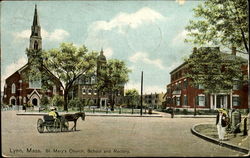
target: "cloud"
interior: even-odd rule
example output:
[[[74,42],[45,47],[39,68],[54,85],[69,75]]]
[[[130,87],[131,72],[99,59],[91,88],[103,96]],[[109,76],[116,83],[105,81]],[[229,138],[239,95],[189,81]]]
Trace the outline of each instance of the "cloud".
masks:
[[[115,28],[118,28],[118,30],[121,34],[123,32],[122,30],[124,26],[128,26],[135,29],[136,28],[141,25],[145,23],[155,22],[157,20],[161,20],[165,18],[164,16],[157,12],[147,7],[144,7],[137,11],[137,12],[129,14],[127,13],[120,13],[111,20],[109,21],[98,21],[94,22],[92,26],[94,29],[95,30],[111,30]]]
[[[172,43],[173,45],[177,45],[184,42],[184,39],[187,37],[188,31],[184,30],[178,34],[173,38]]]
[[[105,48],[103,51],[105,56],[108,58],[110,58],[113,54],[113,49],[111,48]]]
[[[55,29],[57,30],[53,30],[55,31],[53,32],[48,35],[48,39],[51,41],[61,41],[67,37],[68,35],[69,37],[69,33],[66,31],[62,29]]]
[[[29,30],[24,30],[20,32],[13,33],[13,35],[15,38],[16,39],[28,39],[30,37],[31,31]]]
[[[5,70],[3,75],[1,77],[1,85],[3,91],[3,87],[5,83],[5,79],[7,78],[23,66],[27,63],[27,58],[23,57],[18,60],[18,61],[7,66]]]
[[[43,39],[50,41],[61,41],[69,36],[69,33],[66,31],[62,29],[56,29],[52,32],[49,32],[43,29],[41,29],[41,35]],[[31,30],[24,30],[20,32],[14,32],[13,35],[15,39],[15,40],[28,39],[29,39],[31,34]]]
[[[143,94],[158,93],[166,92],[165,88],[164,87],[166,86],[152,85],[146,85],[144,86],[143,87]],[[139,93],[140,95],[141,91],[141,84],[138,82],[129,81],[125,86],[125,90],[132,89],[136,89]]]
[[[176,0],[177,3],[179,3],[179,5],[183,5],[186,1],[187,0]]]
[[[139,52],[136,53],[128,59],[130,60],[130,61],[134,63],[141,62],[147,64],[153,65],[161,69],[165,69],[165,68],[162,63],[162,60],[160,59],[151,59],[149,58],[147,53]]]

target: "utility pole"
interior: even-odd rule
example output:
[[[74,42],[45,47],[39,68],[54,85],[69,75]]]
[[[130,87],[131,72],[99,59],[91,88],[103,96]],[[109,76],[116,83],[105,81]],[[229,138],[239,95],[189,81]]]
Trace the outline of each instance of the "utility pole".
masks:
[[[142,117],[142,112],[143,98],[143,72],[142,70],[141,77],[141,110],[140,113]]]

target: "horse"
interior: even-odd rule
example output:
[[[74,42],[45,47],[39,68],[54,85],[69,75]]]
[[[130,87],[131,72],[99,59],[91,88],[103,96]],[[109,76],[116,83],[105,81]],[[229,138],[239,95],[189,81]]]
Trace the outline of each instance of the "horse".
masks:
[[[79,117],[81,117],[83,121],[84,119],[85,121],[85,113],[83,112],[77,112],[79,113],[71,114],[66,114],[61,116],[65,118],[65,121],[66,119],[69,123],[69,121],[73,121],[74,122],[74,126],[70,129],[73,130],[73,128],[76,132],[76,124]]]

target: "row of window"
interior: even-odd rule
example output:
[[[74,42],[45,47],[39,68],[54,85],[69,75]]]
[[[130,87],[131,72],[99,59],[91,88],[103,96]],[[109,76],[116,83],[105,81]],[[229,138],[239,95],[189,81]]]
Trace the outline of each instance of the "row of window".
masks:
[[[154,98],[159,98],[159,94],[155,94],[157,95],[145,95],[145,98],[149,98],[150,99],[156,97]]]
[[[151,104],[154,103],[156,104],[161,102],[157,100],[145,100],[145,103]]]
[[[174,90],[179,90],[186,89],[188,86],[188,81],[186,80],[182,81],[184,82],[178,81],[180,82],[177,82],[170,87],[167,88],[167,92],[170,93],[171,93],[171,89]],[[233,90],[239,90],[241,87],[242,86],[238,83],[235,83],[233,86]],[[195,88],[200,89],[204,89],[204,86],[200,84],[196,86],[195,87]]]
[[[209,98],[206,97],[202,95],[203,96],[196,96],[195,99],[195,103],[196,105],[204,107],[206,105]],[[240,106],[241,102],[240,104],[240,97],[238,96],[232,96],[232,105],[235,106]],[[181,105],[181,98],[180,96],[175,96],[177,97],[174,97],[173,101],[174,105],[179,106]],[[188,104],[188,99],[186,95],[185,94],[182,98],[183,98],[182,103],[183,106],[187,106]],[[218,102],[217,105],[220,105],[227,104],[223,102],[223,100],[220,101],[222,102]],[[214,102],[213,104],[215,105]]]
[[[171,89],[174,90],[176,90],[187,89],[188,85],[188,81],[186,80],[182,81],[184,82],[181,81],[177,82],[174,84],[172,84],[172,86],[167,88],[167,92],[170,93],[171,93]]]
[[[84,95],[88,94],[86,95],[94,95],[92,94],[97,95],[97,91],[98,90],[94,89],[83,87],[82,90],[82,94]],[[116,96],[120,96],[121,94],[120,90],[119,92],[118,90],[115,94]],[[100,92],[99,94],[104,96],[108,94],[105,92]]]
[[[86,78],[88,77],[80,79],[79,80],[79,84],[95,84],[96,82],[96,77],[94,76],[92,77]]]
[[[186,75],[187,71],[186,69],[182,69],[184,70],[180,70],[171,75],[171,81],[177,80],[178,79],[184,76],[185,73]]]
[[[34,82],[29,82],[29,88],[36,89],[41,89],[41,80],[40,82],[38,81],[32,81]],[[16,86],[13,82],[11,89],[11,93],[14,94],[16,93]],[[53,94],[56,94],[56,90],[57,92],[56,87],[54,84],[53,89]]]
[[[82,87],[82,94],[86,94],[91,95],[93,93],[95,96],[97,94],[97,90],[89,89],[91,88],[88,89],[84,87],[83,89]]]

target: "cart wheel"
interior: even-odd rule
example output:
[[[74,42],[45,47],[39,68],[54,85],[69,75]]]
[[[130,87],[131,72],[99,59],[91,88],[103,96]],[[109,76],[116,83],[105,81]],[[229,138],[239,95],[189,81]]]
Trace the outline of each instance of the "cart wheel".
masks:
[[[54,126],[53,122],[51,123],[50,123],[47,125],[46,126],[47,131],[49,132],[53,132],[54,130]]]
[[[39,133],[43,133],[44,131],[43,120],[39,118],[37,122],[37,129]]]

